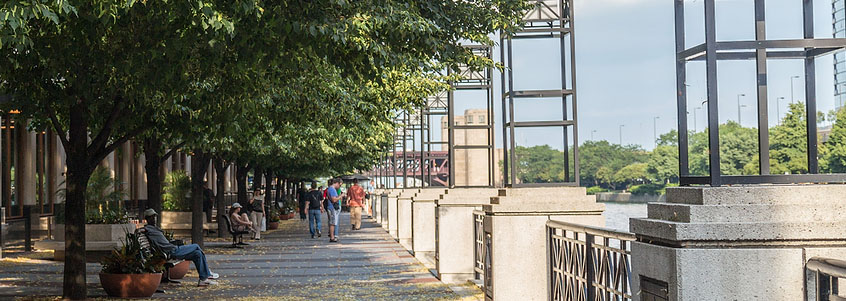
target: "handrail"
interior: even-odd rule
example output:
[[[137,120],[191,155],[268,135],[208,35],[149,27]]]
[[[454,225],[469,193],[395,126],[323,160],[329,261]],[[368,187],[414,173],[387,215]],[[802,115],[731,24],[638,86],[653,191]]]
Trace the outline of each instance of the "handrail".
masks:
[[[636,235],[633,233],[605,228],[578,224],[553,220],[547,221],[547,226],[554,228],[563,229],[576,232],[580,232],[609,238],[631,241],[636,240]]]
[[[846,278],[846,261],[836,259],[816,257],[813,257],[807,262],[806,267],[810,271],[823,273],[832,276],[839,278]]]

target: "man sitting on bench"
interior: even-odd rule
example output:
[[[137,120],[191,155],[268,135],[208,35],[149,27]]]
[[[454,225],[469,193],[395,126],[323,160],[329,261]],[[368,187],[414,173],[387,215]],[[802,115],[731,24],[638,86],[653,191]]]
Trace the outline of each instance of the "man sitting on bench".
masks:
[[[199,275],[199,279],[198,286],[206,286],[215,284],[217,283],[209,279],[219,279],[219,274],[211,272],[208,266],[205,255],[200,247],[196,244],[177,246],[168,241],[161,230],[156,225],[157,214],[154,209],[150,208],[144,212],[144,216],[147,223],[144,228],[151,243],[156,245],[163,252],[171,258],[176,259],[184,259],[193,261]]]

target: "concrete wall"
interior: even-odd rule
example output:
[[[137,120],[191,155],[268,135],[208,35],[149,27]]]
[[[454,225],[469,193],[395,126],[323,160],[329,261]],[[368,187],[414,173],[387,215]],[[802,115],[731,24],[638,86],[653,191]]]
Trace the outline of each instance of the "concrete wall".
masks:
[[[618,202],[641,203],[666,202],[666,195],[634,195],[630,193],[597,193],[596,196],[598,202]]]

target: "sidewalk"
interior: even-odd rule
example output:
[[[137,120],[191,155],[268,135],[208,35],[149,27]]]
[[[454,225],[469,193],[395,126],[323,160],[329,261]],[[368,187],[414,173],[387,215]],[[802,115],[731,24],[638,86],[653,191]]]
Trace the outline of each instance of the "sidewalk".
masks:
[[[278,230],[266,232],[260,241],[247,240],[251,245],[241,249],[226,248],[229,239],[214,238],[206,242],[206,251],[210,267],[222,276],[217,286],[206,288],[196,287],[197,275],[193,267],[182,283],[162,285],[166,294],[155,294],[153,298],[204,299],[226,299],[230,298],[300,300],[454,300],[462,298],[437,279],[379,226],[365,219],[360,231],[350,231],[349,215],[343,213],[340,232],[340,243],[328,243],[326,216],[323,216],[323,237],[311,239],[305,222],[297,220],[282,221]],[[0,260],[0,299],[29,296],[61,296],[62,263],[19,257]],[[106,293],[100,288],[98,276],[100,265],[95,263],[87,266],[90,297],[104,297]],[[32,252],[25,257],[34,257]]]

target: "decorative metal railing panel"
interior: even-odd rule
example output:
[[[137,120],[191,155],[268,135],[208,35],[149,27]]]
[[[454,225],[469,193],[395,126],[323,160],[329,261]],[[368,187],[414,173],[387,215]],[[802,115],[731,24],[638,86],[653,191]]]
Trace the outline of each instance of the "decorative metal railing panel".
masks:
[[[473,211],[474,219],[474,236],[475,240],[474,255],[474,260],[475,280],[483,280],[486,273],[485,264],[485,256],[486,250],[485,243],[484,218],[485,214],[481,211]]]
[[[566,300],[570,301],[581,300],[595,301],[600,300],[632,300],[631,283],[631,242],[636,239],[634,234],[607,229],[555,221],[547,221],[547,266],[549,300]]]

